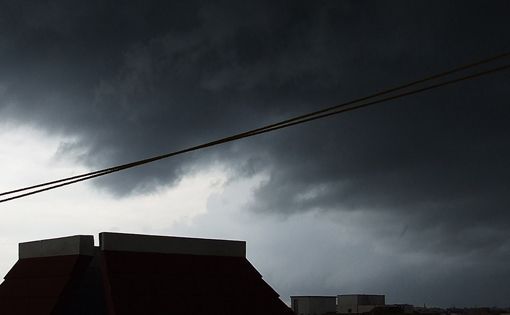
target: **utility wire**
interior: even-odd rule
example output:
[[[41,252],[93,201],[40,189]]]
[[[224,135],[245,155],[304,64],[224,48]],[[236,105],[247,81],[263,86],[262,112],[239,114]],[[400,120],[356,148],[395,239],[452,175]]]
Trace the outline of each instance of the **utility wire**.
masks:
[[[388,94],[443,77],[487,63],[510,56],[510,53],[505,53],[462,66],[402,85],[376,93],[366,97],[361,98],[288,119],[231,136],[181,150],[133,162],[87,173],[18,189],[0,193],[0,196],[12,194],[37,188],[42,188],[0,200],[0,203],[5,202],[79,182],[105,175],[170,157],[181,154],[217,145],[260,134],[269,132],[326,117],[387,101],[406,96],[422,92],[443,86],[471,79],[510,68],[510,64],[490,69],[420,88],[365,103],[361,102]]]
[[[497,55],[478,61],[471,63],[418,80],[395,87],[380,91],[371,95],[346,102],[302,115],[288,119],[238,134],[236,136],[247,135],[252,133],[256,133],[265,129],[271,128],[316,115],[356,103],[387,94],[436,79],[458,72],[510,56],[510,52]],[[134,164],[138,165],[139,162],[144,163],[149,163],[156,160],[152,158],[147,159],[95,171],[48,182],[0,193],[0,196],[2,196],[46,186],[93,175],[105,172],[108,172],[118,168],[124,169],[129,167]],[[219,139],[218,141],[227,141],[235,136]],[[157,157],[166,158],[173,155],[162,155]],[[178,154],[185,153],[180,151]]]

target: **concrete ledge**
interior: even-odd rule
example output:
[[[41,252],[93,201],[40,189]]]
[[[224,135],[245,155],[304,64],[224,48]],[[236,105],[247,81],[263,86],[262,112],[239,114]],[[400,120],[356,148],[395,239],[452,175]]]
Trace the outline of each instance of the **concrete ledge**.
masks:
[[[101,250],[106,251],[124,251],[137,252],[198,255],[224,256],[245,257],[246,253],[246,242],[242,241],[207,239],[161,236],[130,234],[104,232],[99,234],[100,246]]]
[[[19,243],[19,259],[41,257],[61,256],[68,255],[81,255],[94,256],[94,240],[92,235],[77,235],[66,237],[42,240]]]

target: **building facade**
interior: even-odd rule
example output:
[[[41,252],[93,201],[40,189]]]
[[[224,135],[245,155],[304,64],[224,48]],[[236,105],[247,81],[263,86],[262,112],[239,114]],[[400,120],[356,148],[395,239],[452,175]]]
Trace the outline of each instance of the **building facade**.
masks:
[[[336,312],[336,296],[291,296],[291,307],[296,315],[322,315]]]
[[[385,297],[386,296],[382,295],[351,294],[353,295],[338,295],[337,300],[337,313],[344,314],[358,314],[365,313],[369,312],[376,307],[385,305]]]
[[[203,239],[116,233],[99,233],[99,247],[94,246],[93,235],[81,235],[23,243],[19,244],[19,259],[5,277],[5,281],[0,284],[0,314],[35,315],[126,315],[159,314],[258,315],[293,315],[292,311],[280,299],[277,293],[263,280],[261,275],[245,257],[246,244],[242,241]]]

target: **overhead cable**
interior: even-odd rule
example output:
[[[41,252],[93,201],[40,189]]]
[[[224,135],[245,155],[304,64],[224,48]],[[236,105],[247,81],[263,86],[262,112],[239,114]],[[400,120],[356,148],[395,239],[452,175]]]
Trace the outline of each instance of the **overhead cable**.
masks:
[[[474,62],[446,71],[375,93],[371,95],[294,117],[258,128],[176,151],[140,160],[95,171],[12,190],[0,193],[0,196],[10,195],[30,190],[29,192],[19,194],[0,200],[0,203],[5,202],[54,189],[87,180],[123,170],[135,167],[189,152],[265,133],[327,117],[349,111],[403,97],[482,76],[505,70],[510,68],[510,64],[495,67],[457,77],[436,83],[439,79],[451,76],[456,73],[472,69],[501,59],[510,57],[510,52],[509,52]],[[430,84],[423,86],[426,83]]]

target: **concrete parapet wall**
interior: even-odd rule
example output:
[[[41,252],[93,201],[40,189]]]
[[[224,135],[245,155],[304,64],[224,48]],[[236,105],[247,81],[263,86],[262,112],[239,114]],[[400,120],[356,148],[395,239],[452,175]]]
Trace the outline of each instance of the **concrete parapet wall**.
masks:
[[[42,240],[19,243],[19,259],[42,257],[60,256],[69,255],[81,255],[94,256],[94,240],[92,235],[77,235],[66,237]]]
[[[222,256],[246,257],[246,243],[243,241],[221,240],[210,239],[190,238],[162,236],[131,234],[103,232],[99,234],[100,246],[101,250],[106,251],[120,251],[143,252],[157,253],[203,255]]]

